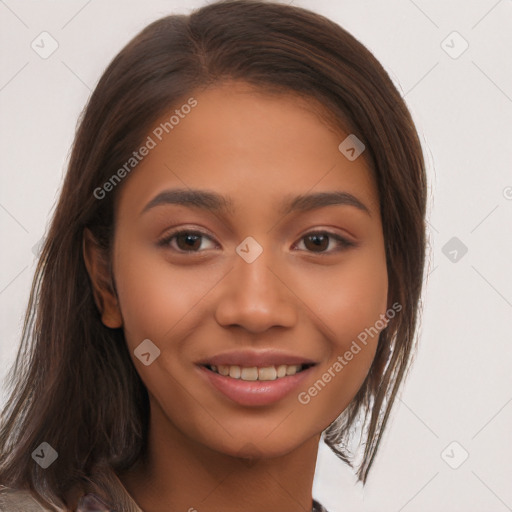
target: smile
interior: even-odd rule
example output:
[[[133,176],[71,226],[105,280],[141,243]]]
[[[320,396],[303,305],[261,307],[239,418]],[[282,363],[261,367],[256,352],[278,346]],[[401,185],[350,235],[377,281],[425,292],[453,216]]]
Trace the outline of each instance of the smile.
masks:
[[[250,407],[259,406],[269,406],[298,393],[315,368],[316,364],[290,364],[270,365],[260,367],[254,366],[224,365],[200,365],[196,367],[199,371],[199,376],[214,393],[223,398],[242,406]]]
[[[310,367],[310,364],[296,364],[290,365],[283,364],[260,367],[255,366],[245,367],[237,365],[206,365],[206,368],[220,375],[229,377],[233,379],[239,379],[245,381],[272,381],[294,375]]]

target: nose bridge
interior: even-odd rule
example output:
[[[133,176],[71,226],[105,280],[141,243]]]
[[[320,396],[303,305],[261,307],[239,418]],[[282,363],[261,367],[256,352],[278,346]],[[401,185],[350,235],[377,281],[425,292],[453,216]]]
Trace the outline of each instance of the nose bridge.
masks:
[[[261,298],[267,302],[276,299],[279,292],[276,288],[277,280],[275,274],[269,269],[276,266],[275,261],[270,250],[263,250],[258,254],[258,249],[251,246],[251,242],[244,242],[236,249],[240,259],[235,260],[235,266],[234,271],[237,276],[239,284],[237,288],[240,298],[250,298],[254,300]],[[239,254],[248,249],[247,255],[249,259]]]
[[[279,277],[278,267],[272,250],[267,250],[252,237],[247,237],[236,249],[236,257],[234,261],[234,267],[227,277],[223,293],[217,305],[216,316],[219,323],[225,326],[232,325],[238,325],[248,330],[262,332],[275,325],[291,327],[296,320],[296,306],[293,301],[293,295]]]

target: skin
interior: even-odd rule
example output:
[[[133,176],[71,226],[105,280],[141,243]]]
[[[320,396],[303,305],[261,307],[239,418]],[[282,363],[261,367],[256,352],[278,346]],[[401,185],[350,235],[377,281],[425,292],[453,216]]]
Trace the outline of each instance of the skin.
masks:
[[[280,95],[261,92],[241,82],[218,85],[192,94],[199,104],[151,151],[124,182],[118,192],[112,268],[118,295],[105,285],[105,259],[88,235],[83,250],[104,325],[122,328],[135,365],[149,392],[151,412],[147,458],[118,477],[144,512],[171,510],[211,512],[311,511],[311,493],[320,433],[346,408],[363,382],[375,354],[378,336],[370,337],[366,346],[306,405],[299,403],[297,394],[310,388],[348,349],[361,331],[374,325],[387,308],[388,279],[377,189],[364,155],[351,162],[337,148],[347,134],[328,126],[318,105],[289,93]],[[306,383],[275,404],[255,407],[240,406],[200,379],[194,361],[238,348],[262,349],[277,348],[317,361]],[[214,213],[187,206],[166,203],[142,212],[147,204],[161,191],[174,188],[207,189],[232,198],[234,213]],[[368,213],[350,205],[335,205],[283,215],[279,209],[284,196],[341,190],[354,195],[367,207]],[[205,232],[207,236],[197,242],[199,253],[184,252],[185,244],[178,245],[176,238],[163,247],[157,241],[176,228]],[[249,265],[234,250],[249,235],[263,247],[263,253]],[[132,352],[145,339],[150,339],[162,353],[147,367]],[[356,244],[341,248],[333,236],[318,249],[305,235],[327,230]]]

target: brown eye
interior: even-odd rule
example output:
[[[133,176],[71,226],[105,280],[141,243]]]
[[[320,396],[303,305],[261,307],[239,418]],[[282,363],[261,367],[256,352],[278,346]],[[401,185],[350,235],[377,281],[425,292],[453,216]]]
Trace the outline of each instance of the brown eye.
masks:
[[[321,252],[328,248],[329,244],[329,236],[324,234],[314,234],[304,237],[305,243],[306,248],[315,252]]]
[[[172,250],[179,253],[200,253],[205,249],[212,248],[207,246],[203,247],[205,239],[206,240],[210,241],[213,246],[215,245],[210,237],[204,233],[196,231],[182,230],[167,234],[163,239],[158,242],[158,245]]]
[[[356,245],[356,244],[334,233],[328,232],[312,232],[302,237],[300,241],[304,241],[305,251],[320,254],[330,254]],[[327,250],[331,244],[331,241],[334,241],[334,249]]]
[[[180,234],[175,237],[178,248],[185,251],[190,250],[196,250],[200,248],[201,244],[201,239],[202,235],[185,233],[186,234]]]

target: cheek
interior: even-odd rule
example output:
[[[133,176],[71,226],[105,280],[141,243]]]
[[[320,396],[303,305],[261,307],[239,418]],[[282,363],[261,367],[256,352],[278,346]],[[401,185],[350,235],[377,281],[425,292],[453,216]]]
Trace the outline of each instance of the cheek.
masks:
[[[329,356],[322,363],[313,381],[309,382],[298,397],[298,402],[308,409],[312,417],[318,418],[318,427],[323,429],[338,417],[351,401],[363,383],[371,366],[375,353],[380,332],[386,326],[382,319],[386,313],[387,306],[388,282],[384,251],[360,254],[343,265],[336,272],[321,270],[325,275],[310,273],[308,278],[311,291],[308,302],[328,329],[323,328],[329,343]],[[311,286],[314,280],[317,286]]]
[[[192,266],[173,270],[163,257],[155,258],[155,252],[144,247],[138,247],[136,243],[123,244],[122,255],[117,258],[115,271],[117,288],[120,306],[123,317],[123,326],[128,344],[132,349],[145,338],[162,340],[176,329],[181,329],[185,318],[187,326],[192,319],[202,298],[215,283],[215,274],[207,269]]]
[[[381,314],[385,314],[387,307],[388,285],[387,269],[384,251],[377,247],[374,251],[370,248],[347,256],[347,260],[339,265],[311,270],[306,273],[308,302],[329,329],[328,335],[334,348],[338,350],[344,350],[361,332],[374,326],[379,319]],[[378,325],[382,327],[380,321]]]

